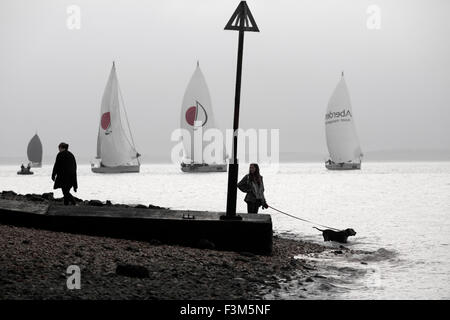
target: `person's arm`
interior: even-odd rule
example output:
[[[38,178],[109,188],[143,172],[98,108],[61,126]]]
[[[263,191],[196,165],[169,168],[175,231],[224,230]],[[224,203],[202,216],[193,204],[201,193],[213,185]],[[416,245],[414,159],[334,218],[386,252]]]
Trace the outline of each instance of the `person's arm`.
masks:
[[[59,154],[58,154],[55,161],[52,173],[52,176],[51,177],[54,182],[57,175],[59,170],[60,162]]]
[[[248,174],[241,179],[241,180],[237,185],[237,186],[242,192],[247,193],[251,191],[251,188],[248,182]]]
[[[262,207],[267,209],[268,207],[268,205],[265,198],[264,191],[265,189],[264,188],[263,177],[261,177],[261,181],[262,195],[263,196],[262,203]]]
[[[74,169],[74,183],[73,187],[75,192],[77,192],[78,187],[77,180],[77,167],[76,160],[74,156],[71,157],[73,157]]]

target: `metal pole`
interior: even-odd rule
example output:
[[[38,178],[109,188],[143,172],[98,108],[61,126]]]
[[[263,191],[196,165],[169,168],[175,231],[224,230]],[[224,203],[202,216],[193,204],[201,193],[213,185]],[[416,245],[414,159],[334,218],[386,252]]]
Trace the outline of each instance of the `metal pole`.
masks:
[[[226,218],[231,219],[240,219],[242,218],[236,215],[237,188],[238,178],[238,172],[239,166],[237,156],[238,133],[239,123],[239,113],[240,103],[241,83],[243,53],[244,37],[244,31],[240,29],[239,34],[237,65],[236,77],[235,98],[234,119],[233,124],[233,146],[232,159],[229,165],[228,184],[227,201],[226,214]]]

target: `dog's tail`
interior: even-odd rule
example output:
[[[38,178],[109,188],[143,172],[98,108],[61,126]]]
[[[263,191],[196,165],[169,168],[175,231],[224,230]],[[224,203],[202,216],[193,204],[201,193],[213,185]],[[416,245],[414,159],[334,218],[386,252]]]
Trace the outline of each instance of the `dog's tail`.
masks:
[[[316,227],[312,227],[322,232],[326,230],[324,230],[320,229]]]

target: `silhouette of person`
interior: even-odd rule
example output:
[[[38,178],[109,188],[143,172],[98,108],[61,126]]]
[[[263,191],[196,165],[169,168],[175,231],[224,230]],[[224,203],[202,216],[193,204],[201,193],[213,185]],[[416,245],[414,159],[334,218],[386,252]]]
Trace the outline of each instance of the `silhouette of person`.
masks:
[[[61,188],[64,196],[64,206],[69,204],[76,205],[75,200],[71,194],[69,190],[73,187],[74,191],[77,192],[78,185],[77,182],[77,173],[76,175],[77,168],[76,161],[74,156],[68,149],[69,145],[63,142],[58,145],[59,151],[53,168],[52,175],[52,179],[55,183],[54,184],[54,189]]]

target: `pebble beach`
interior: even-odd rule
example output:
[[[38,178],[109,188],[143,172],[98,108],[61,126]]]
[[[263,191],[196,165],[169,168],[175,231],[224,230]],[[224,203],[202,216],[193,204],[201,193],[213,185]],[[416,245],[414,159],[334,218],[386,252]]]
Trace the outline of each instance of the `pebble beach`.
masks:
[[[319,272],[313,264],[294,258],[296,254],[322,252],[325,248],[319,245],[305,242],[274,237],[272,256],[261,256],[244,252],[240,253],[161,244],[156,241],[152,243],[72,234],[4,225],[0,225],[0,250],[2,254],[0,258],[0,299],[159,299],[262,299],[267,294],[280,288],[280,283],[291,280],[293,276],[297,277],[300,283],[312,282]],[[81,271],[81,289],[68,290],[66,283],[69,276],[66,271],[70,265],[78,265]],[[138,268],[139,272],[133,272],[133,267]],[[123,272],[128,267],[132,272]]]
[[[275,235],[273,239],[273,251],[270,256],[258,255],[247,252],[218,251],[207,246],[191,247],[165,244],[155,240],[145,242],[105,237],[83,235],[0,224],[0,250],[2,254],[0,258],[0,299],[35,299],[39,300],[88,299],[176,300],[237,299],[263,299],[277,291],[283,283],[291,281],[294,277],[300,285],[314,282],[314,278],[321,277],[315,264],[294,257],[298,255],[323,252],[326,248],[318,244],[285,238]],[[54,199],[52,193],[19,195],[11,191],[6,191],[1,194],[1,198],[32,202],[61,202],[63,199]],[[80,268],[80,289],[69,289],[66,282],[73,272],[68,272],[68,267],[74,265]],[[110,205],[97,200],[85,200],[77,199],[77,206],[102,205]],[[305,295],[298,298],[306,297],[308,289],[304,286]],[[148,208],[161,208],[151,204]]]

